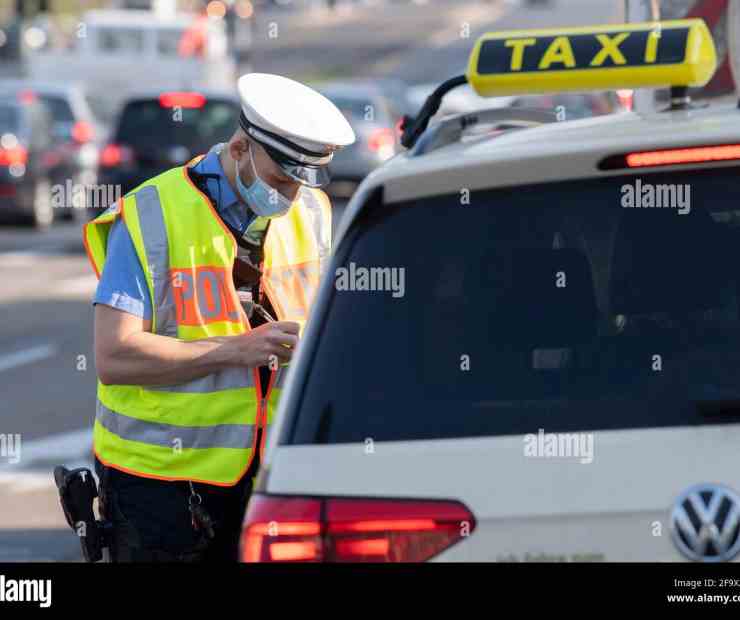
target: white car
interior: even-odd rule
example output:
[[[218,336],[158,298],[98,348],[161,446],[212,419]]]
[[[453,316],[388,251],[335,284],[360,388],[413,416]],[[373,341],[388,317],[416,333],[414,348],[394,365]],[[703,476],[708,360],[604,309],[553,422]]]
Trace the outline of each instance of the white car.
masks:
[[[409,141],[410,149],[367,177],[349,204],[329,269],[286,383],[256,489],[248,507],[242,542],[243,561],[697,561],[737,560],[740,549],[740,249],[740,112],[734,107],[695,109],[686,101],[684,87],[708,81],[716,64],[710,35],[700,19],[662,23],[658,48],[647,24],[566,31],[525,31],[482,38],[474,51],[466,78],[480,94],[508,95],[559,90],[635,88],[673,84],[673,110],[645,115],[634,112],[563,122],[542,111],[502,109],[467,114],[440,122]],[[535,41],[520,59],[490,57],[519,36]],[[615,41],[622,30],[649,47],[614,47],[602,54],[592,37]],[[560,61],[553,68],[538,70],[552,45],[559,45]],[[562,39],[573,42],[575,66],[571,69]]]

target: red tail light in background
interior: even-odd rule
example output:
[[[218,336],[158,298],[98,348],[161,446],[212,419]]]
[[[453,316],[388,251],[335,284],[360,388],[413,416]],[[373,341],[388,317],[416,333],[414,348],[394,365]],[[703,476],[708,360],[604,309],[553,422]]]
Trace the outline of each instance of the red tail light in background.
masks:
[[[275,497],[260,494],[253,496],[248,509],[242,536],[241,559],[245,562],[423,562],[437,555],[473,531],[476,524],[472,514],[462,503],[451,501],[376,499]]]
[[[35,92],[30,90],[21,90],[18,94],[18,99],[21,103],[25,104],[29,104],[33,103],[37,100],[37,96]]]
[[[82,144],[91,141],[94,137],[94,131],[93,127],[90,123],[83,121],[78,121],[73,125],[71,134],[75,142]]]
[[[385,148],[391,148],[395,145],[396,137],[393,129],[389,128],[376,128],[368,135],[368,147],[375,152]]]
[[[28,160],[28,153],[26,148],[21,146],[10,148],[0,149],[0,166],[26,165]]]
[[[162,107],[169,108],[177,107],[186,108],[202,108],[206,102],[206,98],[202,94],[195,92],[168,92],[160,94],[159,102]]]
[[[133,152],[130,148],[122,145],[114,144],[109,144],[105,146],[100,155],[99,160],[100,165],[104,167],[112,167],[132,163],[134,159]]]

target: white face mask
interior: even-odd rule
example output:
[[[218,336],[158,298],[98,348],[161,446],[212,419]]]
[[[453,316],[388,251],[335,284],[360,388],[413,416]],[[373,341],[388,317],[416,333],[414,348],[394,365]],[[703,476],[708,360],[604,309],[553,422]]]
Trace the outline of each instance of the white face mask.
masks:
[[[292,201],[281,194],[274,188],[262,180],[257,173],[252,156],[252,150],[250,147],[249,152],[250,161],[255,180],[248,188],[240,178],[238,162],[235,162],[236,180],[237,189],[241,197],[258,216],[269,218],[279,217],[285,215],[292,205]]]

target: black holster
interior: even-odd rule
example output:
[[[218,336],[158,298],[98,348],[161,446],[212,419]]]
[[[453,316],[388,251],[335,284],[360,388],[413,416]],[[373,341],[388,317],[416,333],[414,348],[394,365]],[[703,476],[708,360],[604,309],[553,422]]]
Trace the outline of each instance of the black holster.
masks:
[[[110,545],[110,537],[113,525],[107,520],[97,520],[93,508],[93,503],[98,494],[97,486],[92,473],[88,468],[81,468],[69,470],[62,466],[57,466],[54,470],[54,479],[59,492],[61,505],[67,522],[80,539],[82,551],[85,561],[90,562],[99,562],[102,558],[102,550]]]

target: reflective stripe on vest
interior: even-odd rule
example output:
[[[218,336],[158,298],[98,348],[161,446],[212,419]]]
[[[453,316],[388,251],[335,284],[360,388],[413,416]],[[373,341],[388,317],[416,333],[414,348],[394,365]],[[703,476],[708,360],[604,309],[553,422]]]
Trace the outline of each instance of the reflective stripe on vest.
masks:
[[[239,388],[246,387],[255,388],[253,373],[242,368],[229,368],[186,383],[175,385],[149,386],[146,389],[157,391],[189,393],[207,393]]]
[[[154,315],[156,322],[152,331],[156,334],[173,337],[177,337],[177,320],[175,312],[175,303],[171,284],[169,260],[168,237],[157,189],[155,186],[145,186],[136,193],[136,204],[141,226],[145,253],[152,277],[154,298],[153,305],[156,309]]]
[[[256,433],[255,425],[224,424],[205,427],[192,427],[167,424],[142,420],[119,414],[108,408],[97,400],[96,420],[108,431],[123,439],[162,447],[183,449],[204,448],[226,448],[251,449]]]

